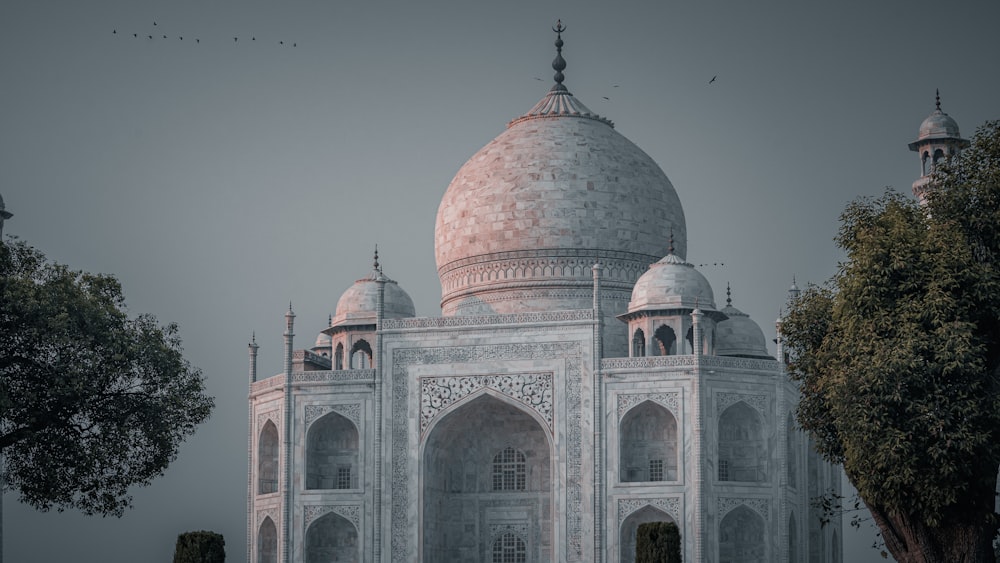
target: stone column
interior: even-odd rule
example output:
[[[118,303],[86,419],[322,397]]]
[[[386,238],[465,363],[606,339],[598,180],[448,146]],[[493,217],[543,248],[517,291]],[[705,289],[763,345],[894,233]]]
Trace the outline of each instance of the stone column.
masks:
[[[282,554],[281,563],[290,563],[291,543],[290,539],[292,511],[292,474],[291,467],[293,443],[292,428],[292,384],[293,328],[295,315],[290,304],[285,316],[286,322],[286,329],[284,333],[285,347],[285,366],[284,402],[283,487],[282,534]]]

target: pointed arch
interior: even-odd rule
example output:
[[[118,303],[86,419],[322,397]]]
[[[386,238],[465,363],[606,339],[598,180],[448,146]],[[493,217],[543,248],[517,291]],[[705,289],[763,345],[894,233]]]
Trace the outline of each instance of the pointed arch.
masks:
[[[719,563],[767,563],[766,524],[761,515],[742,504],[729,512],[722,520],[719,525]]]
[[[677,339],[676,334],[672,328],[666,325],[661,325],[654,333],[654,341],[656,345],[657,355],[664,356],[673,355],[677,355]]]
[[[257,490],[258,494],[268,494],[278,492],[278,473],[279,441],[277,428],[273,421],[268,419],[261,431],[258,442],[258,465],[257,469],[258,485]]]
[[[767,464],[767,446],[764,434],[764,422],[758,412],[743,401],[738,401],[726,409],[719,418],[718,431],[718,480],[738,482],[762,482],[767,480],[768,469]]]
[[[645,346],[645,336],[644,331],[640,328],[634,332],[632,340],[632,352],[633,357],[642,357],[646,355]]]
[[[360,339],[352,346],[350,358],[350,369],[370,369],[373,365],[373,352],[370,344],[364,339]]]
[[[337,412],[329,412],[309,426],[306,438],[306,489],[358,489],[359,431],[353,422]]]
[[[619,428],[619,481],[626,482],[676,481],[678,477],[678,435],[676,418],[669,410],[651,400],[646,400],[629,410],[622,419]]]
[[[494,540],[488,525],[468,527],[470,517],[454,507],[502,506],[515,517],[505,517],[502,523],[527,530],[524,537],[526,561],[551,560],[553,551],[553,474],[550,436],[543,422],[531,411],[509,398],[484,391],[451,407],[428,426],[420,454],[421,508],[424,561],[456,563],[472,560],[492,561]]]
[[[261,524],[258,530],[257,553],[257,563],[278,563],[277,550],[278,546],[276,525],[268,515]]]
[[[331,512],[319,518],[308,527],[305,538],[304,563],[325,563],[332,561],[356,562],[360,561],[358,534],[356,527],[347,519],[335,513]]]
[[[336,350],[334,356],[334,370],[344,370],[344,348],[343,343],[337,343]]]
[[[636,547],[637,532],[639,525],[652,522],[667,522],[677,524],[675,520],[668,514],[657,508],[647,504],[631,514],[623,521],[619,531],[620,537],[619,541],[620,547],[620,559],[621,563],[635,563]]]

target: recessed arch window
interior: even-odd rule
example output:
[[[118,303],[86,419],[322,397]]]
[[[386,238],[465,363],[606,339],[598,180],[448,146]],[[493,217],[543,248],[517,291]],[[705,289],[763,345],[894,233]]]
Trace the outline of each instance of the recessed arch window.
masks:
[[[527,550],[525,542],[515,534],[508,532],[495,539],[492,546],[492,563],[525,563],[527,559]]]
[[[353,489],[358,487],[359,433],[353,422],[334,411],[325,415],[311,425],[307,433],[306,444],[306,489]]]
[[[744,401],[739,401],[726,409],[720,416],[718,430],[718,481],[761,482],[767,480],[767,447],[763,431],[764,427],[761,415]]]
[[[258,531],[257,554],[257,563],[277,563],[277,532],[275,524],[269,516],[265,518]]]
[[[662,324],[654,333],[654,339],[657,349],[658,355],[665,356],[677,354],[676,344],[677,340],[674,330],[670,327]]]
[[[360,339],[352,346],[351,353],[351,369],[368,369],[372,367],[373,363],[373,354],[371,346],[366,340]]]
[[[643,482],[676,481],[678,477],[677,423],[675,417],[665,408],[651,401],[645,401],[627,412],[621,421],[619,433],[620,455],[619,464],[620,481],[625,482]]]
[[[310,525],[306,533],[304,552],[304,563],[326,563],[332,561],[359,561],[359,550],[357,529],[350,521],[335,513],[328,513],[318,519]]]
[[[523,453],[513,448],[508,446],[496,454],[493,459],[492,476],[492,491],[524,491],[526,487],[526,459]]]
[[[632,340],[633,357],[641,357],[645,356],[645,334],[641,329],[637,329],[634,334]]]
[[[334,356],[334,370],[344,370],[344,348],[343,343],[337,343],[336,350]]]
[[[745,506],[739,506],[727,514],[719,524],[719,563],[763,563],[767,562],[766,533],[766,527],[763,518],[758,514]]]
[[[279,445],[278,432],[274,422],[268,419],[261,432],[258,445],[258,494],[266,494],[278,492],[278,455]]]

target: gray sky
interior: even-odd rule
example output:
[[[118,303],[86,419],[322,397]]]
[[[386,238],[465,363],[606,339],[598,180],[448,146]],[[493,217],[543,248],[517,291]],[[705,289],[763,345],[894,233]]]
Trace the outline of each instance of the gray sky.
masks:
[[[731,281],[734,304],[756,320],[769,336],[793,274],[801,284],[826,280],[840,258],[832,242],[844,204],[858,196],[880,194],[887,185],[907,192],[919,169],[917,156],[905,147],[934,106],[934,89],[941,88],[943,106],[969,138],[980,123],[997,115],[1000,2],[812,2],[515,0],[486,4],[464,0],[278,1],[273,0],[71,1],[7,0],[0,7],[0,191],[14,217],[3,229],[75,268],[115,274],[123,283],[130,310],[179,323],[188,358],[204,372],[217,411],[182,448],[179,459],[151,487],[135,490],[135,508],[121,519],[34,512],[5,495],[4,536],[7,561],[169,561],[178,532],[207,529],[224,534],[231,563],[245,560],[247,341],[257,330],[262,376],[281,371],[283,314],[291,299],[298,315],[296,347],[309,347],[345,288],[369,270],[373,245],[378,242],[384,270],[412,295],[420,316],[438,316],[440,293],[433,256],[433,221],[444,189],[463,162],[541,98],[551,84],[554,21],[565,22],[566,83],[570,91],[653,157],[673,181],[687,214],[690,262],[726,264],[699,268],[712,281],[720,307]],[[866,533],[845,533],[845,562],[881,561]]]

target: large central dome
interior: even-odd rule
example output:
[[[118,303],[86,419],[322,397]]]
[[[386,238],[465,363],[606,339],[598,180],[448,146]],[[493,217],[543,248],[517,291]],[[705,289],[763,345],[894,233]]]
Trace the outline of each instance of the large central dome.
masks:
[[[560,53],[553,64],[556,69],[556,85],[530,111],[509,123],[507,129],[474,155],[459,170],[446,191],[438,211],[435,232],[436,261],[442,286],[442,307],[445,315],[513,312],[591,307],[592,265],[598,261],[605,265],[605,290],[625,292],[620,296],[604,295],[626,306],[635,280],[665,254],[672,233],[676,255],[683,258],[686,253],[686,229],[681,203],[667,176],[647,154],[615,130],[611,122],[593,113],[562,85],[564,63]]]

